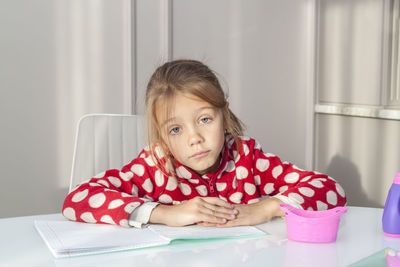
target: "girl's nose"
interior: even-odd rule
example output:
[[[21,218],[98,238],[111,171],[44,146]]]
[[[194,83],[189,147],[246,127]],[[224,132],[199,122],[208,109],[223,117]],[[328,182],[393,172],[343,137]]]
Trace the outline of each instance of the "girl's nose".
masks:
[[[204,139],[201,135],[201,134],[196,131],[194,131],[190,134],[189,141],[189,145],[191,146],[195,145],[200,144],[205,141],[204,140]]]

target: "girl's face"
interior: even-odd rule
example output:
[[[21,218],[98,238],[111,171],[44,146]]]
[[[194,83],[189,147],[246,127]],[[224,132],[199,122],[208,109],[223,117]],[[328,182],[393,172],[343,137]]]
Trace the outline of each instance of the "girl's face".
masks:
[[[208,103],[193,95],[178,93],[174,98],[171,108],[171,116],[169,119],[163,111],[162,104],[157,106],[156,113],[157,119],[160,123],[160,127],[163,134],[163,140],[167,145],[174,158],[184,165],[190,168],[201,175],[216,171],[219,165],[220,158],[220,154],[224,145],[224,127],[222,111],[214,107]]]

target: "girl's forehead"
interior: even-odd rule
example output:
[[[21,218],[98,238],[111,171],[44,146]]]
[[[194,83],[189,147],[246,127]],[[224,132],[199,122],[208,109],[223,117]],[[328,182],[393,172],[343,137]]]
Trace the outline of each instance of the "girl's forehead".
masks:
[[[211,104],[196,96],[192,94],[178,93],[168,98],[160,99],[156,104],[156,114],[158,122],[162,124],[165,121],[167,121],[177,116],[181,115],[183,116],[188,114],[185,113],[191,113],[200,111],[204,109],[214,109],[215,107]]]

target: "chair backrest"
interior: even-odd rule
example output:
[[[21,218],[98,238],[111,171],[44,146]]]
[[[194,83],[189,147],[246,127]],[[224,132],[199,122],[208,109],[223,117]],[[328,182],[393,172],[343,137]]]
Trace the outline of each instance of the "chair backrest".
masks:
[[[76,135],[69,191],[71,192],[75,185],[94,176],[99,173],[106,170],[115,168],[119,169],[136,157],[141,150],[145,147],[145,117],[141,115],[98,114],[90,114],[84,116],[79,120]]]

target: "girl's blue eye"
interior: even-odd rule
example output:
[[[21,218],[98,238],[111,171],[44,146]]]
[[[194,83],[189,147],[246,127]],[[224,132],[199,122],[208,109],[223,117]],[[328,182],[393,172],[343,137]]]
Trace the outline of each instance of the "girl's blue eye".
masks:
[[[179,133],[180,129],[179,127],[175,127],[170,130],[170,134],[175,134]]]
[[[202,123],[209,123],[207,122],[211,121],[211,119],[207,117],[205,117],[200,120]]]

